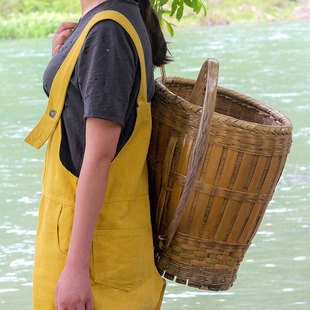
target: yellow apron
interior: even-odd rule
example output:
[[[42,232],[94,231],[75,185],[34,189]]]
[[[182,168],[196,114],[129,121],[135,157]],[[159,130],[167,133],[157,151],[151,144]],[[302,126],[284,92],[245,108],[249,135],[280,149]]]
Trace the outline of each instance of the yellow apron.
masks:
[[[111,19],[119,23],[130,35],[136,47],[139,57],[141,69],[141,83],[137,103],[137,119],[132,135],[111,165],[107,189],[103,205],[94,234],[89,266],[95,310],[149,310],[160,309],[165,287],[165,282],[158,273],[154,263],[149,201],[147,166],[146,159],[151,131],[151,113],[150,104],[147,100],[147,85],[143,49],[137,33],[129,21],[120,13],[113,11],[105,11],[97,14],[88,24],[73,47],[56,75],[52,86],[47,109],[39,123],[24,141],[39,149],[49,139],[44,162],[42,198],[39,213],[33,281],[34,310],[44,310],[55,309],[54,303],[55,289],[59,276],[65,265],[73,223],[76,189],[78,179],[63,166],[59,157],[61,138],[61,114],[68,84],[86,36],[94,24],[105,19]]]

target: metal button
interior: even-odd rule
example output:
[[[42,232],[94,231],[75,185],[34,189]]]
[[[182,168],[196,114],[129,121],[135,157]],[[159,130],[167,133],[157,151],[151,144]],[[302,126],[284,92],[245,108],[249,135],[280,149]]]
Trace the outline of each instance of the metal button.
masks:
[[[49,112],[49,116],[53,118],[55,117],[57,113],[56,110],[52,110]]]

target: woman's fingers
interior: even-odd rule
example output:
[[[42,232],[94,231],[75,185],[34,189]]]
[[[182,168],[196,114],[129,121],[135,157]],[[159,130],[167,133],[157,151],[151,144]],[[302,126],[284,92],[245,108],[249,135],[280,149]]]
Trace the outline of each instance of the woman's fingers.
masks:
[[[85,310],[94,310],[93,302],[92,298],[86,305],[85,308]]]
[[[72,30],[71,29],[67,29],[58,34],[55,34],[54,39],[57,43],[57,41],[62,41],[64,43],[68,36],[71,34]]]
[[[62,43],[61,45],[57,45],[56,48],[53,49],[53,51],[52,56],[53,56],[60,50],[63,45]]]
[[[92,301],[86,304],[74,305],[59,305],[57,304],[55,305],[57,310],[94,310]]]
[[[59,34],[57,34],[55,35],[52,43],[52,55],[55,56],[53,55],[57,52],[56,47],[61,46],[63,45],[70,34],[71,32],[71,30],[66,30]]]
[[[63,45],[66,40],[76,25],[76,23],[74,22],[63,22],[58,28],[52,42],[52,56],[54,56]]]
[[[56,34],[58,34],[66,30],[71,30],[78,24],[74,22],[64,22],[62,23],[61,23],[56,32]]]
[[[65,42],[68,37],[71,33],[72,30],[65,30],[58,34],[55,34],[52,44],[52,54],[54,57],[55,53],[60,49],[56,50],[56,47],[60,46],[61,47]]]

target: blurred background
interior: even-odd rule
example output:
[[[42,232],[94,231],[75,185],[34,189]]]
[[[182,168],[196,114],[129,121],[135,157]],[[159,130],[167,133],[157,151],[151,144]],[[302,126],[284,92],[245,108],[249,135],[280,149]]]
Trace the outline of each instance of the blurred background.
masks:
[[[291,120],[294,125],[292,150],[274,195],[259,230],[240,267],[237,280],[230,290],[223,292],[200,291],[169,281],[163,303],[163,310],[196,309],[282,309],[310,309],[310,211],[310,68],[310,1],[267,1],[212,0],[203,2],[208,13],[205,17],[203,6],[197,2],[191,2],[193,7],[184,6],[182,11],[171,16],[163,14],[164,26],[167,31],[167,23],[176,25],[173,38],[165,29],[170,51],[176,60],[165,68],[168,76],[181,76],[196,79],[201,66],[208,57],[217,58],[220,64],[220,85],[248,95],[267,103],[281,112]],[[42,77],[44,69],[51,58],[51,37],[61,21],[78,21],[80,14],[79,1],[59,0],[0,0],[0,171],[0,309],[13,310],[32,309],[32,270],[38,208],[41,192],[40,182],[44,152],[44,148],[38,151],[24,143],[23,139],[34,126],[44,111],[47,101],[42,89]],[[170,11],[173,1],[161,1],[163,10]]]

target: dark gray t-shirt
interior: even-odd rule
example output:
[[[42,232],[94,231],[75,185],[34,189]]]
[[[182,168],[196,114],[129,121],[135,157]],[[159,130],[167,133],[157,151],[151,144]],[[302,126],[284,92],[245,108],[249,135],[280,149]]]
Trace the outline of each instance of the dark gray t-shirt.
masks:
[[[60,158],[64,166],[75,175],[79,176],[85,149],[85,131],[86,119],[90,117],[106,119],[120,124],[122,129],[115,157],[131,136],[136,121],[136,101],[140,86],[140,67],[138,55],[130,37],[120,25],[111,20],[105,20],[96,24],[90,31],[85,41],[76,65],[70,80],[62,114],[62,138],[60,152]],[[135,28],[139,36],[144,50],[147,76],[148,100],[150,101],[154,93],[154,82],[151,49],[148,35],[143,22],[138,4],[132,0],[107,0],[88,12],[79,22],[61,49],[51,60],[46,69],[43,79],[45,93],[49,95],[52,83],[57,71],[75,42],[92,17],[99,12],[106,10],[115,10],[126,16]]]

